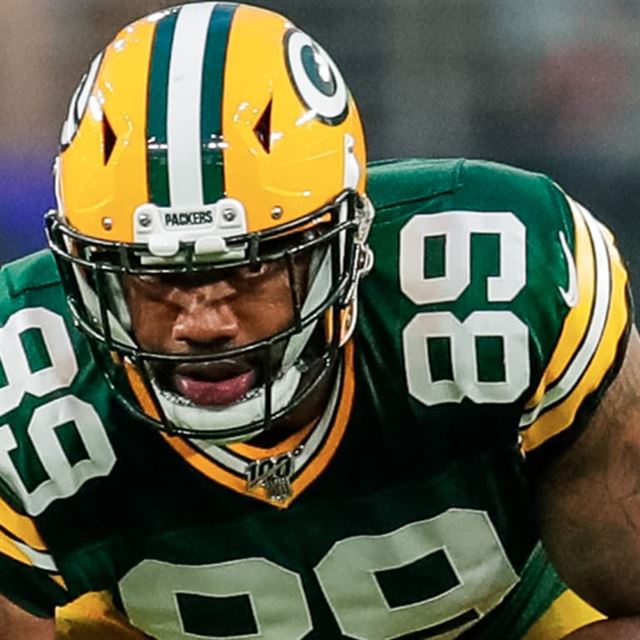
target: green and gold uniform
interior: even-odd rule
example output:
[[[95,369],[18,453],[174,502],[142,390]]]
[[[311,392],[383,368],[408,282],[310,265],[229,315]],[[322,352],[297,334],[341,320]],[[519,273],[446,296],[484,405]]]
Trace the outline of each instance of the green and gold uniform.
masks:
[[[567,590],[544,555],[536,525],[526,466],[577,435],[621,363],[631,320],[626,273],[608,231],[546,177],[484,162],[407,160],[372,164],[368,190],[377,211],[370,237],[376,265],[360,287],[358,328],[344,355],[327,409],[319,419],[271,450],[247,444],[224,446],[162,435],[138,423],[122,409],[92,361],[87,341],[72,325],[52,256],[44,251],[3,268],[0,277],[0,592],[28,611],[43,617],[88,592],[105,593],[135,626],[157,639],[446,639],[465,637],[496,640],[557,638],[595,613],[578,605],[574,620],[554,622],[553,603],[565,602]]]

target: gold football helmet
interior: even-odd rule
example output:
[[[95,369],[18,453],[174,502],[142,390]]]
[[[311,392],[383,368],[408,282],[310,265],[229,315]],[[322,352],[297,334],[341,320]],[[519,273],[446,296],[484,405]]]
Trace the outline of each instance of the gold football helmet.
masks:
[[[356,315],[357,280],[372,266],[366,239],[373,212],[365,194],[365,144],[358,112],[340,71],[322,47],[280,15],[256,7],[218,2],[186,4],[147,16],[124,28],[93,62],[74,95],[62,131],[61,150],[55,164],[58,210],[47,215],[50,244],[57,258],[75,322],[90,339],[95,356],[121,400],[132,412],[158,427],[176,433],[227,442],[253,437],[288,412],[313,390],[352,333]],[[218,277],[226,270],[273,260],[291,261],[307,251],[311,267],[304,297],[292,300],[292,326],[268,339],[227,351],[189,356],[145,351],[135,340],[121,282],[125,274],[184,274],[211,271]],[[208,361],[249,355],[263,362],[260,384],[245,397],[225,408],[197,406],[162,386],[153,376],[154,362]],[[309,348],[320,332],[324,348]]]

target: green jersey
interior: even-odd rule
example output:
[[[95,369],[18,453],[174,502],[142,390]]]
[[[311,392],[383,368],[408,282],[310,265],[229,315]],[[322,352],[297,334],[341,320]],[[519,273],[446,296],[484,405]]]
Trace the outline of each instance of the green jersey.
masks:
[[[546,177],[483,162],[410,160],[377,163],[371,166],[368,191],[378,212],[369,235],[376,265],[361,285],[357,331],[346,348],[326,410],[318,420],[269,450],[248,443],[224,446],[156,433],[125,413],[93,362],[86,339],[73,327],[52,256],[44,251],[3,268],[0,279],[0,592],[25,609],[43,617],[88,591],[107,591],[133,624],[159,640],[222,638],[284,640],[341,638],[386,639],[520,638],[564,588],[541,549],[526,472],[527,462],[570,439],[593,410],[621,359],[631,319],[625,271],[609,233]]]

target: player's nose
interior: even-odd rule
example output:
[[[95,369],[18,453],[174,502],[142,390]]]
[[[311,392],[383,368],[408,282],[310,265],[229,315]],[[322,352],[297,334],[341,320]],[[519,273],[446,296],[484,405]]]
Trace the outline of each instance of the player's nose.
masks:
[[[232,290],[224,281],[205,285],[183,292],[180,309],[172,329],[172,336],[175,341],[197,345],[206,345],[226,343],[233,343],[238,335],[240,329],[238,317],[234,310]]]

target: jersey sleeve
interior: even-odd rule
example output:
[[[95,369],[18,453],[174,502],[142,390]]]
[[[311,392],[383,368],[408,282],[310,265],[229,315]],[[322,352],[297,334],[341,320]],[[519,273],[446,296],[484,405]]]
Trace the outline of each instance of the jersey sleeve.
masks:
[[[369,356],[382,380],[389,362],[399,362],[404,372],[412,415],[424,425],[457,423],[486,426],[481,437],[504,437],[532,459],[578,434],[615,376],[625,351],[632,320],[632,305],[626,270],[611,233],[546,175],[488,162],[472,160],[426,161],[414,160],[374,165],[369,188],[378,212],[370,236],[375,255],[374,275],[362,283],[360,330],[368,343],[377,342],[383,357],[374,352]]]
[[[22,273],[28,273],[34,282],[31,266],[38,258],[31,258],[15,263],[11,270],[7,266],[0,270],[0,593],[26,611],[41,617],[53,617],[55,607],[68,601],[67,589],[51,552],[43,538],[36,517],[30,514],[15,490],[15,466],[30,465],[34,456],[27,455],[25,447],[15,447],[22,433],[27,431],[30,418],[30,408],[23,410],[24,399],[35,389],[26,385],[23,375],[26,371],[33,381],[38,372],[47,376],[47,363],[35,347],[25,356],[22,351],[35,334],[28,323],[24,326],[13,326],[11,319],[19,304],[20,296],[15,293],[20,289]],[[35,280],[40,287],[53,280],[51,271],[43,267],[43,258],[39,258],[38,267],[40,278]],[[42,480],[36,474],[26,480],[30,487],[36,488]]]
[[[52,617],[56,606],[62,605],[69,600],[65,583],[58,571],[56,564],[40,535],[32,518],[20,513],[6,500],[0,497],[0,593],[20,607],[33,614],[42,617]]]
[[[603,395],[610,381],[614,378],[624,353],[632,320],[631,304],[627,274],[611,233],[585,208],[571,198],[562,193],[569,215],[569,223],[573,228],[572,237],[559,236],[559,247],[564,254],[566,265],[566,284],[557,287],[569,312],[564,316],[552,353],[542,361],[542,373],[533,392],[527,401],[520,422],[522,449],[526,453],[536,450],[577,423],[582,415],[590,415]]]

